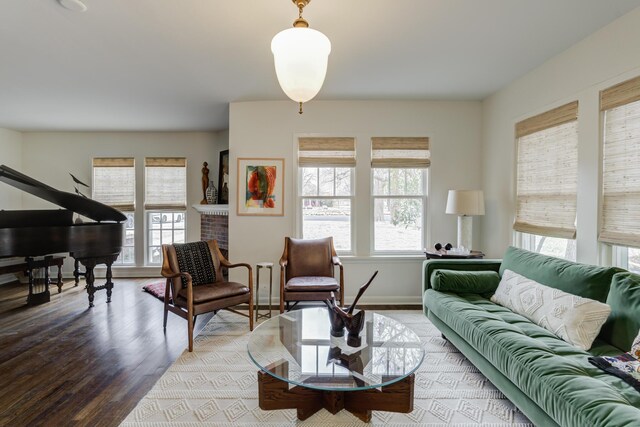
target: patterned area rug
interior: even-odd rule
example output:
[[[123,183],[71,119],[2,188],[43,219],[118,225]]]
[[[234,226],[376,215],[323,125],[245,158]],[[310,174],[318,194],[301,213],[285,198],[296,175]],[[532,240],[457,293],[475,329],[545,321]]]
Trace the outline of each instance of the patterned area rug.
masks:
[[[122,423],[124,427],[197,426],[206,425],[243,427],[273,426],[368,426],[477,426],[498,427],[507,426],[528,427],[532,425],[471,363],[450,344],[442,338],[439,331],[418,311],[385,311],[381,313],[409,325],[421,338],[427,351],[424,361],[416,374],[414,411],[408,414],[373,411],[372,421],[367,425],[345,410],[334,415],[323,409],[305,421],[297,421],[295,410],[262,411],[258,406],[257,391],[257,368],[248,357],[246,349],[249,332],[246,318],[223,310],[211,320],[195,340],[194,353],[184,352]]]

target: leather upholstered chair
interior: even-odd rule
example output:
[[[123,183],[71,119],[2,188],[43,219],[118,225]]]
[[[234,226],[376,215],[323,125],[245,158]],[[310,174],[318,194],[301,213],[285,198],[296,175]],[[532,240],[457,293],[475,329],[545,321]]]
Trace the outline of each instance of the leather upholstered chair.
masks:
[[[242,315],[249,317],[249,328],[253,331],[253,284],[252,269],[249,264],[230,264],[221,253],[216,240],[177,244],[163,245],[163,262],[161,274],[166,278],[166,287],[164,303],[164,329],[166,330],[168,310],[186,319],[188,323],[188,332],[189,352],[193,351],[193,327],[198,314],[226,309]],[[246,285],[241,283],[225,281],[221,271],[221,267],[231,268],[238,267],[246,267],[248,271],[248,281]],[[231,309],[230,307],[247,302],[249,306],[248,314]]]
[[[289,310],[289,301],[322,301],[331,298],[331,292],[335,293],[340,302],[340,306],[344,306],[344,276],[343,267],[335,250],[332,237],[317,239],[296,239],[285,236],[284,250],[280,262],[280,313],[284,312],[285,302]],[[335,278],[334,266],[339,266],[340,272],[339,283]]]

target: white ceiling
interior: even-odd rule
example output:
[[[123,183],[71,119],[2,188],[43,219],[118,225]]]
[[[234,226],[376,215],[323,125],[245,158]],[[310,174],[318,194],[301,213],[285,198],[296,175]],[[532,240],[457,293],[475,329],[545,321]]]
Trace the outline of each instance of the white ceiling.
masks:
[[[84,14],[63,9],[55,0],[0,0],[0,127],[18,130],[220,130],[228,127],[228,102],[247,100],[286,100],[277,84],[269,42],[275,33],[290,26],[298,13],[291,0],[83,0],[89,9]],[[480,100],[639,5],[640,0],[313,0],[303,14],[312,27],[324,32],[333,44],[326,81],[317,99],[423,99]]]

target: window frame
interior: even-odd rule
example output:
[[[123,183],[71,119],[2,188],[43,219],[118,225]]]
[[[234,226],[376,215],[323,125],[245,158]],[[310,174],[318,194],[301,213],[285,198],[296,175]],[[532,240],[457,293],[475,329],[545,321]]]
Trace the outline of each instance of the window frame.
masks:
[[[172,236],[171,243],[185,243],[187,240],[187,211],[173,210],[163,210],[155,209],[153,210],[145,210],[145,235],[144,266],[158,266],[162,264],[162,261],[155,263],[151,262],[150,258],[153,248],[159,247],[161,252],[161,245],[169,242],[163,242],[162,237],[162,231],[168,230],[162,227],[163,222],[162,219],[162,215],[169,213],[173,215],[182,215],[183,228],[176,229],[184,231],[184,242],[175,242],[176,221],[171,222],[172,226],[171,228]],[[160,229],[155,229],[151,228],[152,222],[151,217],[156,214],[160,215]],[[153,245],[151,235],[154,230],[160,230],[160,245]]]
[[[427,225],[428,201],[428,182],[429,176],[428,172],[429,168],[394,168],[397,169],[419,169],[421,173],[423,195],[375,195],[374,188],[375,183],[374,174],[376,169],[384,169],[389,170],[393,168],[380,168],[370,167],[369,175],[370,179],[370,215],[369,219],[370,233],[370,246],[369,251],[372,256],[399,255],[410,255],[423,254],[425,246]],[[378,199],[413,199],[422,201],[422,218],[421,239],[420,248],[416,250],[409,250],[405,249],[399,250],[375,250],[375,201]]]
[[[332,166],[302,166],[298,165],[297,171],[296,212],[296,234],[304,238],[303,229],[304,231],[304,214],[303,203],[305,199],[314,200],[350,200],[351,207],[350,218],[350,250],[338,249],[336,246],[336,252],[340,255],[355,255],[355,232],[356,228],[355,224],[356,212],[356,205],[355,201],[356,197],[355,181],[356,171],[356,167]],[[314,196],[307,196],[303,195],[303,180],[304,176],[303,169],[317,169],[317,179],[319,182],[319,169],[333,169],[334,176],[333,185],[333,192],[336,193],[335,169],[350,169],[350,187],[351,191],[349,196],[322,196],[318,195]]]
[[[188,228],[187,219],[188,191],[188,166],[186,157],[161,157],[147,156],[144,160],[144,169],[143,173],[144,179],[143,193],[145,198],[143,206],[144,206],[144,260],[143,264],[145,267],[161,265],[162,261],[155,263],[151,262],[150,257],[154,248],[158,247],[169,242],[163,242],[161,232],[160,246],[156,245],[152,244],[151,234],[153,230],[151,216],[155,214],[161,215],[161,220],[163,214],[172,213],[172,220],[174,215],[181,214],[182,218],[185,243],[187,239]],[[161,204],[151,203],[146,199],[149,192],[148,168],[163,168],[161,167],[176,168],[184,168],[184,199],[174,203],[169,202],[165,202]],[[184,243],[174,241],[175,227],[171,226],[172,238],[171,243]],[[162,227],[162,219],[160,225],[160,230],[164,230]],[[174,225],[176,221],[171,221]]]

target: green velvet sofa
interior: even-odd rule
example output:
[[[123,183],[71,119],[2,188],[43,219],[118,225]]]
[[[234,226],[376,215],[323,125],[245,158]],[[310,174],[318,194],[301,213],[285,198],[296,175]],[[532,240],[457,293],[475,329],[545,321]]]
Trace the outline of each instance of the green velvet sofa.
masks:
[[[456,347],[537,426],[613,427],[618,426],[640,426],[640,393],[620,379],[604,372],[589,363],[587,358],[592,355],[616,355],[630,350],[633,339],[640,328],[640,276],[615,268],[593,266],[570,262],[510,247],[502,260],[426,260],[422,268],[424,313],[450,342]],[[550,332],[519,315],[488,300],[493,292],[475,293],[472,287],[438,292],[431,287],[432,276],[438,269],[464,271],[495,271],[501,276],[506,268],[538,282],[577,295],[605,302],[611,306],[612,312],[590,350],[584,351],[561,340]],[[464,273],[469,277],[476,273]]]

